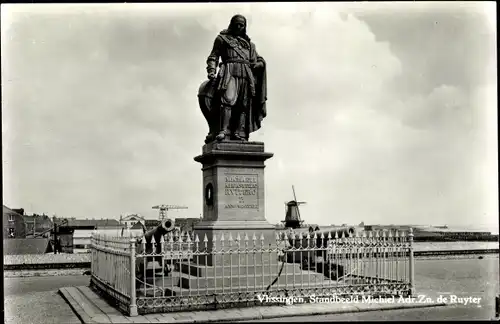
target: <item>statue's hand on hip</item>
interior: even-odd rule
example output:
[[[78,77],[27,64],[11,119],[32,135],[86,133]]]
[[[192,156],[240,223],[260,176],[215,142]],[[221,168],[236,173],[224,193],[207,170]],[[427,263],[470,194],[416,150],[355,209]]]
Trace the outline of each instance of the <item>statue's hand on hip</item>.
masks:
[[[264,65],[263,63],[259,61],[260,62],[257,62],[253,64],[252,63],[252,68],[255,69],[261,69],[265,66]]]

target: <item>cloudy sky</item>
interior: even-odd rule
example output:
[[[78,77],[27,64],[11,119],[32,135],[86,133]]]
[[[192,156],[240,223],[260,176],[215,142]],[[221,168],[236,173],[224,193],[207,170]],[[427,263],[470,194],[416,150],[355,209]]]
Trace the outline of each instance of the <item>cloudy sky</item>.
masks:
[[[266,150],[275,154],[266,167],[266,217],[272,224],[284,219],[284,201],[294,198],[290,187],[294,184],[299,199],[309,202],[300,209],[307,222],[325,224],[357,223],[478,225],[498,226],[496,38],[494,3],[452,2],[440,3],[331,3],[191,4],[81,5],[2,5],[2,131],[3,199],[6,206],[68,217],[101,217],[118,218],[120,214],[135,213],[156,218],[155,204],[184,204],[190,209],[170,212],[170,217],[198,217],[202,211],[201,166],[192,158],[200,153],[208,129],[197,103],[197,88],[206,79],[205,62],[217,33],[226,27],[233,13],[245,14],[249,22],[248,32],[268,66],[268,115],[261,130],[251,135],[251,140],[265,142]]]

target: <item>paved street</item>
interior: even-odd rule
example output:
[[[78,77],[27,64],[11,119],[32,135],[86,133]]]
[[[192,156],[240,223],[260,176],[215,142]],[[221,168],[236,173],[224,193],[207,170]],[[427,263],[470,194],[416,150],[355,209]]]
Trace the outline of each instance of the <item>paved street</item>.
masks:
[[[4,290],[6,296],[24,294],[32,292],[36,292],[57,291],[58,288],[70,286],[77,286],[88,285],[91,276],[78,275],[80,276],[60,276],[38,277],[14,278],[4,278]]]
[[[89,276],[53,276],[51,277],[8,278],[4,278],[4,288],[5,324],[27,324],[31,323],[36,324],[62,323],[79,324],[81,323],[69,306],[57,292],[58,288],[68,286],[88,285],[89,280]]]

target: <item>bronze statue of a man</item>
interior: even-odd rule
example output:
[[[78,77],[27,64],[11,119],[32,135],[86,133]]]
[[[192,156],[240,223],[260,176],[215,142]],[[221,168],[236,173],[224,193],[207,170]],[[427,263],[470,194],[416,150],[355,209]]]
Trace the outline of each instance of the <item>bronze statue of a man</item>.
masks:
[[[200,107],[210,127],[210,131],[205,142],[228,140],[248,141],[249,134],[261,128],[261,122],[266,116],[267,87],[266,80],[266,64],[264,59],[258,55],[255,46],[251,41],[246,32],[247,23],[246,18],[240,15],[235,15],[231,20],[228,28],[220,32],[216,38],[211,52],[207,59],[207,72],[209,80],[204,82],[201,86],[198,94]]]

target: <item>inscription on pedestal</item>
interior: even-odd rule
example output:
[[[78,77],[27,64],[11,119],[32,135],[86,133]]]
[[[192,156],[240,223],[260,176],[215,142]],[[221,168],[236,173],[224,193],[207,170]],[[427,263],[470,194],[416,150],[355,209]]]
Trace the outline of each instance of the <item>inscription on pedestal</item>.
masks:
[[[225,209],[259,209],[258,196],[258,174],[244,174],[224,173],[224,192],[227,202],[224,206]]]

